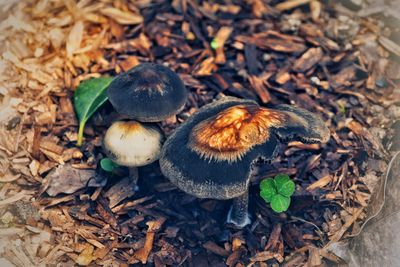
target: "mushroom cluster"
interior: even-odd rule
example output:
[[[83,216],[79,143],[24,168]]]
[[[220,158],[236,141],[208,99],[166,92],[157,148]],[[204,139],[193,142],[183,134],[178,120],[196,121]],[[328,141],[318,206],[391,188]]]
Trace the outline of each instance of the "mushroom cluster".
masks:
[[[187,97],[187,92],[185,87],[178,75],[168,68],[161,65],[150,63],[143,63],[119,75],[113,80],[107,89],[107,93],[109,100],[116,111],[130,119],[114,122],[106,132],[103,142],[103,147],[106,155],[117,164],[130,168],[131,177],[137,179],[137,167],[147,165],[155,161],[159,158],[164,136],[162,130],[153,122],[159,122],[180,112],[184,107]]]
[[[233,199],[233,204],[229,212],[227,221],[239,227],[243,227],[251,222],[248,213],[248,189],[253,165],[260,158],[267,161],[273,159],[277,153],[279,142],[286,142],[290,140],[297,140],[308,143],[324,143],[328,141],[330,133],[322,120],[306,110],[288,105],[281,105],[273,109],[262,107],[253,101],[229,97],[225,97],[220,100],[204,106],[184,123],[180,125],[164,144],[159,161],[162,173],[174,184],[183,191],[199,198],[228,199]]]
[[[178,75],[166,67],[150,63],[144,63],[116,77],[107,89],[109,100],[117,112],[129,118],[129,120],[117,121],[106,132],[103,143],[105,152],[109,158],[118,164],[129,167],[131,171],[137,171],[136,167],[147,165],[159,159],[160,168],[164,176],[183,191],[199,198],[233,199],[233,203],[228,215],[227,221],[239,227],[243,227],[251,222],[248,213],[248,190],[254,164],[259,158],[269,162],[277,155],[279,142],[287,142],[291,140],[297,140],[308,143],[326,143],[329,139],[330,132],[321,119],[304,109],[287,105],[280,105],[273,109],[263,107],[251,100],[226,97],[204,106],[178,127],[172,135],[164,142],[163,131],[153,122],[159,122],[183,110],[187,97],[187,92]]]

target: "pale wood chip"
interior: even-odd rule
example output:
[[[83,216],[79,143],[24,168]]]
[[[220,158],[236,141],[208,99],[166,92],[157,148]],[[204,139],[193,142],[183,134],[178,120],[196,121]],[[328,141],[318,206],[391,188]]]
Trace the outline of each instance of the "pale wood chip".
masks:
[[[62,156],[58,154],[43,148],[40,148],[40,151],[44,154],[51,160],[58,163],[59,164],[64,165],[65,163]]]
[[[383,36],[380,36],[378,40],[381,45],[391,52],[398,56],[400,56],[400,46],[391,40]]]
[[[233,28],[232,27],[228,27],[224,26],[219,29],[214,38],[214,40],[216,44],[216,55],[215,62],[218,64],[224,64],[226,60],[225,58],[224,49],[225,42],[228,40],[233,30]]]
[[[332,177],[330,175],[326,175],[310,185],[306,188],[307,191],[311,191],[318,188],[322,188],[328,184],[332,181]]]
[[[32,175],[34,176],[38,175],[40,167],[40,162],[36,160],[32,160],[32,161],[29,165],[29,170],[30,170]]]
[[[16,202],[26,197],[30,196],[28,191],[23,190],[16,194],[6,199],[0,201],[0,207],[11,204],[12,203]]]
[[[48,38],[49,38],[52,45],[56,50],[60,49],[63,44],[65,41],[65,35],[61,28],[52,28],[48,33]]]
[[[84,23],[81,21],[77,21],[72,28],[68,36],[66,46],[67,56],[71,58],[74,53],[74,52],[80,48],[82,42],[84,29]]]
[[[119,10],[119,9],[111,7],[107,7],[100,10],[100,12],[104,15],[109,17],[115,20],[119,23],[125,25],[131,25],[138,24],[143,22],[143,18],[141,15],[135,14],[131,12]]]
[[[217,66],[215,64],[215,58],[213,57],[209,57],[201,62],[199,66],[198,65],[195,71],[194,70],[194,75],[203,76],[208,76],[212,74],[212,72],[216,70],[217,68]]]
[[[318,22],[319,18],[321,14],[322,5],[320,1],[318,0],[314,0],[310,2],[311,18],[312,16],[313,21]]]
[[[288,0],[286,1],[278,4],[274,7],[279,11],[283,11],[292,9],[305,4],[309,3],[312,0]]]
[[[64,147],[56,144],[56,143],[50,141],[44,140],[42,139],[40,143],[40,148],[45,149],[48,151],[53,152],[59,155],[61,155],[63,153],[64,149]]]

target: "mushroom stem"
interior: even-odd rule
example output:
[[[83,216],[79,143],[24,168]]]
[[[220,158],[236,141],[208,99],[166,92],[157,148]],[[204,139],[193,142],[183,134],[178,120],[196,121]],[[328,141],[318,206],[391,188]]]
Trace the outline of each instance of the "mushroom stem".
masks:
[[[133,185],[134,183],[134,188],[133,188],[135,192],[139,191],[139,188],[137,184],[139,178],[138,169],[137,167],[129,167],[129,178],[132,183]]]
[[[228,214],[227,222],[230,223],[234,224],[236,226],[241,228],[251,223],[251,221],[248,214],[248,190],[246,190],[246,192],[242,195],[238,197],[233,199],[233,202],[230,210]]]

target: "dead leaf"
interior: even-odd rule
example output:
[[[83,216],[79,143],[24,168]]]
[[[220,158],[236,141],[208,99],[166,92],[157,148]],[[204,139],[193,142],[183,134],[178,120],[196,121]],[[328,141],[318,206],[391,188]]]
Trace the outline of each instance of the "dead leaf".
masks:
[[[361,125],[361,124],[354,120],[351,119],[346,122],[346,126],[358,136],[365,139],[366,140],[371,144],[374,149],[374,152],[383,157],[384,157],[386,156],[386,152],[381,142],[367,129]]]
[[[51,196],[55,196],[61,193],[71,194],[86,186],[95,187],[100,187],[105,185],[106,179],[100,181],[96,181],[95,176],[96,175],[94,170],[86,169],[79,170],[74,168],[69,164],[64,164],[66,165],[61,165],[54,169],[45,177],[45,181],[42,183],[47,187],[46,192]]]

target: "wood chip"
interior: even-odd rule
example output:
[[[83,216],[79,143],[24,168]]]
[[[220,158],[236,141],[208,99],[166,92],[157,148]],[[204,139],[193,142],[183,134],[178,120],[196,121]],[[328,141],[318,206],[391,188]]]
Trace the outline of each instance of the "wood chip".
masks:
[[[83,37],[84,25],[82,21],[77,21],[72,28],[68,36],[67,42],[66,45],[66,49],[68,57],[72,57],[75,51],[76,51],[80,48]]]
[[[220,64],[224,64],[226,60],[225,58],[224,49],[225,42],[228,40],[233,30],[233,28],[232,27],[228,27],[224,26],[219,29],[214,38],[214,41],[216,45],[216,54],[215,63]]]
[[[274,250],[277,244],[278,244],[279,238],[281,234],[281,228],[282,230],[281,223],[280,225],[279,223],[275,225],[271,233],[268,241],[265,247],[265,250]]]
[[[266,86],[261,78],[252,75],[250,76],[249,77],[249,81],[252,86],[252,87],[257,94],[260,98],[263,104],[264,103],[268,103],[271,99],[271,97]]]
[[[117,183],[114,185],[105,193],[105,198],[106,196],[109,200],[109,206],[111,209],[113,208],[123,200],[132,196],[135,194],[135,187],[137,182],[138,176],[137,170],[135,173],[136,177],[126,177],[122,179]]]
[[[287,0],[287,1],[278,4],[274,7],[278,10],[281,11],[289,10],[308,3],[312,0]]]
[[[398,56],[400,56],[400,46],[391,40],[383,36],[380,36],[378,40],[380,44],[386,48],[388,50]]]
[[[230,253],[223,248],[219,246],[215,243],[211,241],[208,241],[202,245],[205,249],[213,253],[223,257],[228,257]]]
[[[330,175],[326,175],[310,185],[306,188],[307,191],[311,191],[316,189],[318,188],[322,188],[328,184],[332,181],[332,177]]]
[[[135,252],[133,257],[128,261],[132,263],[135,259],[139,260],[143,263],[141,264],[146,264],[149,255],[153,247],[154,237],[156,232],[160,229],[162,225],[165,221],[165,218],[161,218],[155,221],[150,221],[147,223],[148,229],[146,234],[146,238],[144,247],[141,249]]]
[[[315,65],[316,64],[322,59],[323,53],[322,49],[319,47],[315,48],[311,48],[306,51],[300,58],[296,60],[293,66],[293,70],[297,71],[298,72],[305,72]]]
[[[59,155],[62,155],[64,148],[62,146],[58,145],[55,143],[51,141],[47,141],[42,139],[40,143],[40,148],[50,152],[52,152]]]
[[[104,15],[109,17],[115,20],[119,23],[123,25],[133,25],[138,24],[143,22],[143,17],[140,15],[132,13],[127,11],[123,11],[116,8],[111,7],[107,7],[100,10],[100,12]]]
[[[94,259],[93,252],[94,252],[94,248],[92,245],[88,244],[87,243],[84,249],[79,255],[77,259],[75,260],[78,265],[85,266],[89,265]]]
[[[16,194],[6,199],[0,201],[0,207],[11,204],[12,203],[16,202],[26,197],[28,197],[30,196],[27,191],[21,191]]]
[[[274,258],[274,252],[268,251],[263,251],[258,253],[254,256],[250,258],[250,261],[255,262],[263,262]]]
[[[321,14],[322,6],[321,2],[317,0],[314,0],[310,2],[311,18],[312,16],[313,21],[318,22]]]

